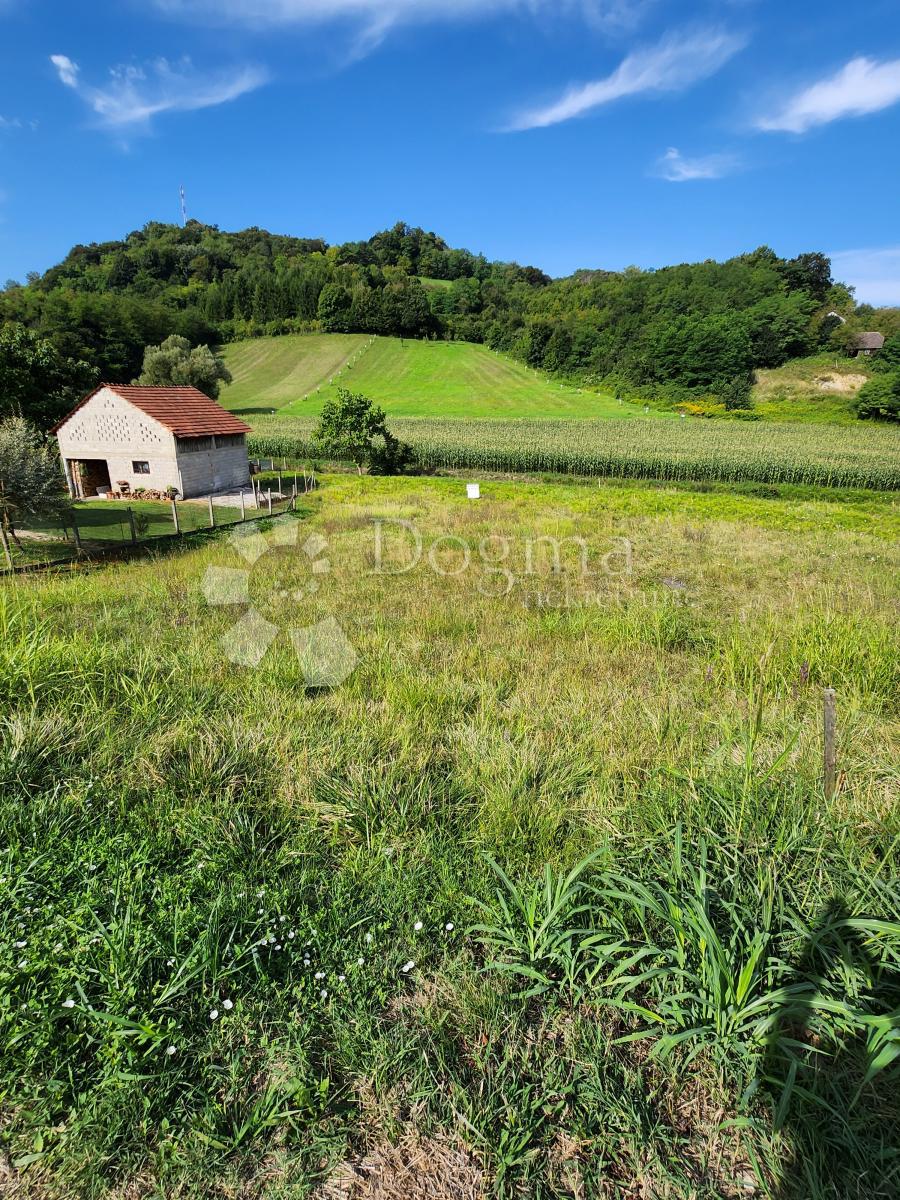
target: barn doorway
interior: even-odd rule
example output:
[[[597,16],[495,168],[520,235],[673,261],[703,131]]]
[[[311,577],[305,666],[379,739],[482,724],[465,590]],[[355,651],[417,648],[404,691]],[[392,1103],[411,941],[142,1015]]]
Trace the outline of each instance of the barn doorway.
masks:
[[[111,491],[111,481],[108,464],[105,460],[69,460],[69,467],[75,491],[76,497],[81,498],[96,496],[101,489]]]

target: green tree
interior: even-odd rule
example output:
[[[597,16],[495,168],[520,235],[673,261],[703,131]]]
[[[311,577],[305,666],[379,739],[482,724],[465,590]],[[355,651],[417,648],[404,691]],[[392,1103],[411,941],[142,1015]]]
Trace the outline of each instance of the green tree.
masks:
[[[900,334],[888,337],[882,350],[872,360],[872,369],[879,373],[893,374],[900,371]]]
[[[893,374],[882,374],[872,379],[861,388],[857,400],[857,413],[859,418],[900,421],[900,372]]]
[[[65,357],[47,340],[18,323],[10,323],[0,328],[0,419],[7,417],[20,417],[46,429],[71,409],[94,384],[97,375],[87,362]]]
[[[71,505],[65,489],[57,449],[46,442],[36,427],[21,417],[16,416],[0,421],[0,538],[7,560],[11,561],[10,540],[20,545],[15,530],[29,517],[45,517],[63,514]]]
[[[198,346],[192,349],[188,339],[173,334],[160,344],[146,347],[144,354],[143,369],[135,383],[144,386],[194,386],[212,399],[218,398],[220,382],[231,382],[231,376],[223,360],[206,345]]]
[[[350,327],[350,317],[351,297],[346,289],[336,284],[328,284],[322,290],[318,298],[317,314],[323,329],[327,332],[347,332]]]
[[[374,474],[390,474],[399,470],[409,459],[410,449],[388,430],[384,411],[365,396],[342,388],[335,399],[325,402],[312,440],[321,448],[321,452],[352,461],[361,475],[365,466]]]

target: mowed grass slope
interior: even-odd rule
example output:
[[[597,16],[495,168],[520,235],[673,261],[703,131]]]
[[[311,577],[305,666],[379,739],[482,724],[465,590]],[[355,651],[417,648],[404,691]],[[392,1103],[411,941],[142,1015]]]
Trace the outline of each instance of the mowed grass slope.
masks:
[[[223,355],[233,378],[232,384],[222,389],[221,401],[226,408],[251,418],[254,413],[264,413],[283,408],[329,380],[369,339],[364,335],[335,335],[293,336],[253,339],[228,345],[224,348]]]
[[[897,510],[888,498],[785,500],[624,484],[602,487],[487,481],[476,504],[457,480],[342,476],[303,500],[294,545],[284,518],[252,568],[227,536],[148,562],[0,585],[0,1179],[9,1195],[104,1200],[135,1196],[285,1200],[289,1197],[626,1197],[708,1200],[898,1195],[900,1112],[890,1013],[899,1007]],[[340,687],[308,689],[289,633],[332,618],[355,649],[359,665]],[[257,669],[233,666],[222,646],[251,608],[277,632]],[[827,801],[821,787],[822,687],[838,693],[840,791]],[[209,603],[209,572],[249,572],[248,602]],[[575,542],[561,544],[558,566],[546,538],[585,540],[588,575]],[[383,573],[377,572],[375,521],[383,523]],[[564,878],[589,853],[582,887]],[[323,542],[318,575],[305,548]]]
[[[253,414],[278,409],[282,415],[303,416],[317,415],[326,399],[333,397],[341,386],[364,393],[395,417],[501,418],[589,418],[634,416],[642,411],[612,397],[562,384],[482,346],[457,342],[436,342],[351,335],[299,335],[254,340],[226,346],[223,354],[235,381],[222,390],[221,401],[226,407],[247,416],[253,425]]]

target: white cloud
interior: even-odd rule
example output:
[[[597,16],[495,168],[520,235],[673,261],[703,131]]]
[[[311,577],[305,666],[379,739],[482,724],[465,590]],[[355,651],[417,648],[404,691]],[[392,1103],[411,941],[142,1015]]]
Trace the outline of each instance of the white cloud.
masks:
[[[0,129],[7,128],[15,128],[17,129],[22,128],[22,121],[18,118],[8,118],[0,114]]]
[[[789,99],[779,112],[759,118],[756,123],[759,129],[769,131],[804,133],[813,127],[844,118],[867,115],[889,107],[900,101],[900,58],[880,63],[867,57],[855,57],[835,74],[804,89]]]
[[[900,305],[900,245],[887,247],[850,250],[830,253],[834,277],[855,287],[857,301],[875,305]]]
[[[670,182],[684,182],[700,180],[713,180],[721,178],[733,172],[738,167],[738,159],[732,154],[718,154],[688,158],[682,155],[677,148],[672,147],[658,160],[656,172],[660,177]]]
[[[557,100],[547,105],[522,112],[508,127],[509,131],[546,127],[578,117],[596,108],[622,98],[645,93],[666,93],[680,91],[714,74],[746,44],[746,38],[720,29],[701,29],[668,36],[656,45],[636,51],[627,56],[613,73],[601,80],[571,87]]]
[[[147,126],[151,118],[162,113],[191,111],[219,105],[233,100],[265,83],[268,76],[263,69],[253,66],[230,68],[207,74],[198,73],[188,58],[174,64],[163,58],[157,59],[146,68],[130,66],[111,69],[109,82],[101,88],[82,83],[78,65],[64,55],[55,55],[51,58],[64,85],[74,89],[105,126],[118,129]]]
[[[57,69],[61,82],[68,87],[74,88],[78,88],[78,76],[79,68],[67,55],[50,55],[50,60]]]
[[[454,19],[474,19],[505,13],[532,13],[545,10],[555,14],[568,12],[581,14],[599,24],[631,26],[642,14],[649,0],[155,0],[157,7],[172,15],[215,22],[239,23],[257,28],[267,28],[288,24],[322,24],[338,19],[353,19],[383,27],[402,22]]]

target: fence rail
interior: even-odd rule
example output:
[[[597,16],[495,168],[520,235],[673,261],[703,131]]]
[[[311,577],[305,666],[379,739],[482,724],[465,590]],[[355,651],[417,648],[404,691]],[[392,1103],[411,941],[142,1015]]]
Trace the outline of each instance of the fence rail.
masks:
[[[295,509],[297,498],[317,488],[316,476],[308,474],[283,490],[275,491],[268,480],[256,481],[250,493],[235,493],[236,503],[224,504],[211,498],[201,501],[127,503],[111,501],[91,503],[89,507],[71,508],[65,524],[21,531],[21,552],[26,557],[18,562],[12,559],[0,564],[0,575],[16,574],[132,556],[158,545],[171,543],[220,528],[230,528],[283,514]]]

